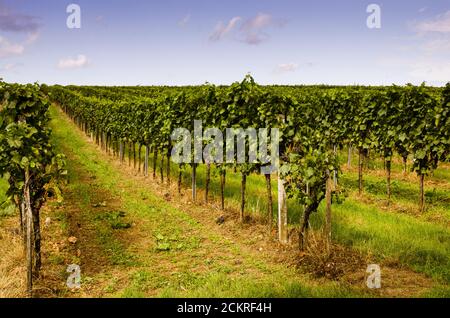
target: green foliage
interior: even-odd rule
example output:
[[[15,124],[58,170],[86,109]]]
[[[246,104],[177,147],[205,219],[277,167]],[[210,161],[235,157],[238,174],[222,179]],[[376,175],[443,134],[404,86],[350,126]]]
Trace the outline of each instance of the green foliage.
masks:
[[[126,213],[122,211],[113,211],[101,214],[100,214],[94,218],[97,220],[103,220],[107,222],[111,227],[112,229],[116,230],[123,229],[127,229],[131,227],[133,225],[129,222],[126,222],[122,220],[126,217]]]
[[[48,126],[49,119],[47,112],[49,105],[49,101],[38,85],[29,85],[7,84],[0,81],[0,175],[8,174],[9,187],[6,194],[18,205],[23,191],[25,170],[29,171],[31,183],[30,187],[33,206],[38,211],[46,195],[46,186],[57,176],[64,174],[64,156],[54,153],[50,140],[50,130]]]
[[[313,203],[316,207],[323,197],[327,176],[338,169],[333,148],[350,144],[363,151],[374,150],[389,160],[396,151],[405,158],[409,155],[414,157],[413,169],[420,174],[426,174],[434,170],[440,161],[449,161],[450,125],[449,113],[450,84],[443,90],[423,86],[361,87],[306,86],[294,87],[277,86],[265,87],[259,85],[248,75],[242,82],[237,82],[227,87],[218,87],[208,84],[198,87],[113,87],[49,87],[52,96],[74,120],[87,123],[91,130],[107,132],[114,140],[130,141],[148,145],[164,153],[170,153],[172,147],[170,136],[174,128],[183,127],[193,132],[193,120],[203,120],[203,128],[216,127],[223,131],[227,128],[278,128],[281,134],[280,138],[281,172],[286,179],[288,196],[297,198],[300,204]],[[248,175],[260,168],[259,162],[238,165],[241,174]]]
[[[435,111],[439,109],[438,100],[434,95],[427,91],[424,85],[417,87],[408,84],[402,97],[402,103],[405,111],[408,115],[409,120],[405,127],[405,133],[408,139],[408,148],[413,155],[413,165],[412,169],[420,175],[426,175],[437,167],[439,158],[444,150],[445,146],[439,139],[440,128],[437,124]]]

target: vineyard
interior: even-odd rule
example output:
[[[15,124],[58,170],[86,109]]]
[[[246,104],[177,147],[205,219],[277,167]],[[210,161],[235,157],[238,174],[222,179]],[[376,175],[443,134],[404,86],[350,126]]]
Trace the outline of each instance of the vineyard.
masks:
[[[5,199],[17,212],[21,237],[26,251],[27,293],[33,296],[33,282],[46,286],[46,276],[58,277],[62,274],[40,274],[42,261],[40,212],[43,208],[48,220],[57,219],[66,224],[57,233],[73,238],[64,252],[77,256],[60,255],[47,249],[43,254],[56,261],[47,263],[61,272],[68,264],[89,263],[90,252],[75,248],[82,234],[93,235],[94,230],[83,232],[84,227],[100,226],[98,246],[86,239],[84,249],[106,248],[103,252],[112,272],[122,267],[136,270],[126,281],[129,285],[121,295],[118,285],[95,295],[146,296],[242,296],[239,292],[251,296],[432,296],[449,297],[450,276],[450,84],[443,88],[410,85],[385,87],[339,86],[260,86],[249,76],[229,86],[156,87],[28,86],[0,84],[0,149],[0,171],[5,183]],[[194,122],[200,120],[204,130],[214,128],[222,132],[234,128],[279,129],[277,171],[262,173],[268,162],[261,157],[240,164],[237,156],[225,162],[196,161],[195,143],[199,141],[203,149],[211,143],[212,135],[193,141],[189,163],[173,163],[172,156],[177,141],[171,136],[178,127],[194,133]],[[366,266],[375,263],[386,269],[391,291],[375,291],[365,288]],[[154,273],[164,262],[171,263],[170,270],[181,265],[178,279],[161,277]],[[154,246],[151,256],[126,256],[139,248],[131,232],[146,246]],[[109,279],[85,265],[94,285]],[[80,220],[71,222],[70,203],[84,211]],[[209,230],[208,244],[196,238],[204,227]],[[134,233],[141,224],[153,224],[148,233]],[[239,253],[227,244],[231,236],[242,249]],[[94,197],[96,191],[110,193],[105,200]],[[184,275],[191,270],[198,276],[187,279]],[[219,282],[225,286],[223,290],[212,289]],[[120,197],[120,202],[110,203],[108,198]],[[222,251],[225,260],[219,261],[218,251]],[[18,220],[15,211],[7,218]],[[160,279],[166,283],[155,284],[149,282]],[[199,267],[206,267],[205,272],[197,273]],[[53,240],[51,232],[44,244]],[[267,156],[276,155],[272,147]],[[408,295],[407,289],[418,290]],[[324,286],[314,287],[317,281]]]

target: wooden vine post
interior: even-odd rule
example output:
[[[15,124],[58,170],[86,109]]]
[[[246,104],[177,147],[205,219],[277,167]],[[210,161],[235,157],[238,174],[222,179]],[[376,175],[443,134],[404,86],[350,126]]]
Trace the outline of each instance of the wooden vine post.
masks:
[[[220,183],[221,201],[221,210],[224,210],[225,208],[225,199],[224,201],[225,193],[226,175],[226,171],[224,168],[220,173]]]
[[[285,181],[281,178],[279,169],[281,168],[281,164],[279,159],[277,163],[278,169],[277,177],[278,181],[278,238],[280,243],[284,244],[288,244],[288,219],[287,198],[285,186]],[[286,122],[286,114],[279,114],[279,120],[284,123]]]
[[[205,192],[205,201],[206,205],[208,203],[209,189],[210,185],[211,169],[211,164],[209,163],[207,163],[206,168],[206,175]]]
[[[348,148],[348,153],[347,164],[347,168],[349,169],[351,168],[352,152],[352,145],[350,144]]]
[[[284,182],[278,173],[278,235],[280,243],[284,244],[288,244],[288,231],[287,227],[288,215],[286,195],[285,187],[284,186]]]
[[[358,154],[358,191],[359,195],[362,195],[363,189],[363,173],[364,155],[363,150],[364,149],[360,148]]]
[[[267,201],[268,207],[267,205],[268,223],[268,232],[270,236],[272,232],[273,218],[273,205],[272,192],[271,179],[271,175],[269,174],[265,174],[266,185],[266,189],[268,198],[268,203]]]
[[[147,178],[148,176],[149,160],[149,152],[150,150],[148,145],[145,146],[145,151],[144,168],[144,173]]]
[[[191,177],[192,185],[192,201],[195,202],[196,202],[196,171],[197,165],[198,164],[194,163],[192,165],[192,179]]]
[[[332,198],[332,193],[333,181],[332,183],[331,175],[329,171],[327,171],[328,179],[327,177],[326,188],[325,198],[326,202],[326,215],[325,232],[327,244],[328,251],[329,251],[331,244],[332,233],[331,222],[331,216],[332,210],[331,212]]]
[[[337,187],[337,169],[334,169],[333,172],[333,186],[335,190]],[[337,156],[337,148],[336,143],[333,147],[333,153],[336,158]]]
[[[425,209],[425,205],[424,190],[424,180],[425,176],[424,174],[420,174],[419,176],[420,182],[420,186],[419,203],[419,209],[420,213],[423,213]]]
[[[119,155],[120,163],[123,164],[124,158],[124,148],[123,143],[124,142],[120,141],[119,148]]]
[[[24,202],[25,214],[24,212],[25,219],[26,251],[26,258],[27,278],[26,282],[27,290],[27,294],[32,298],[33,282],[33,227],[32,218],[33,218],[31,205],[30,188],[30,178],[28,166],[25,170],[25,176],[23,189],[23,198]]]
[[[391,197],[391,159],[387,159],[386,161],[385,159],[386,171],[386,176],[387,180],[386,185],[387,189],[387,202],[388,206],[390,205]]]

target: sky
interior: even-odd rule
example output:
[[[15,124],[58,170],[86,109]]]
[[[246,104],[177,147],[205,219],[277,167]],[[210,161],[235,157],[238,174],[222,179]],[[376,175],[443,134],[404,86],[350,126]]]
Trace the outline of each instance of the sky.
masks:
[[[207,82],[217,84],[229,84],[243,79],[249,73],[261,84],[403,85],[407,83],[441,86],[450,81],[450,0],[317,0],[313,1],[293,0],[174,0],[155,1],[134,0],[0,0],[0,77],[7,82],[90,85],[198,85]],[[69,28],[67,22],[79,21],[73,11],[66,12],[70,4],[77,4],[80,10],[80,28]],[[380,11],[367,10],[370,4],[375,4]]]

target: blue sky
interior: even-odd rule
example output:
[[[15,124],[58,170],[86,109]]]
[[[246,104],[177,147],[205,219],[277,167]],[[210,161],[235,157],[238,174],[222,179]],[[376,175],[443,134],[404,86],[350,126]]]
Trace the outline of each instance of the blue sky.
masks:
[[[387,1],[333,0],[302,1],[298,0],[177,0],[155,1],[133,0],[75,0],[71,1],[51,0],[0,0],[0,77],[9,82],[29,82],[96,85],[180,85],[205,83],[226,84],[239,80],[250,72],[260,84],[350,84],[383,85],[427,82],[431,85],[442,85],[450,80],[450,0],[391,0]],[[81,29],[69,29],[66,24],[67,17],[66,8],[73,2],[81,7]],[[367,6],[373,2],[381,7],[381,29],[367,28]]]

